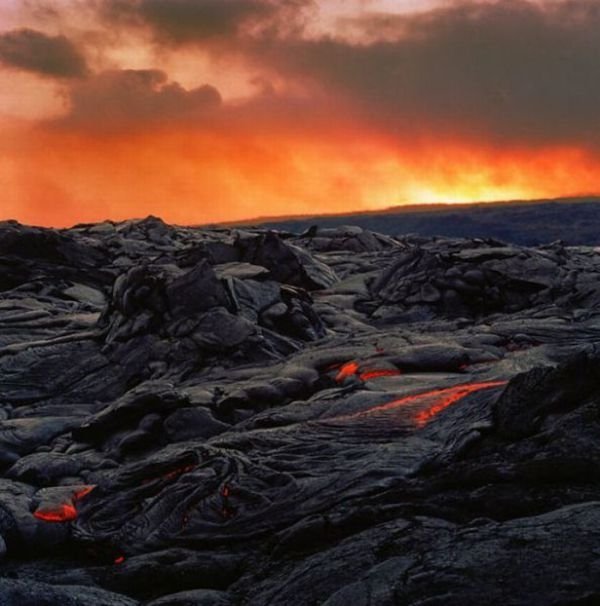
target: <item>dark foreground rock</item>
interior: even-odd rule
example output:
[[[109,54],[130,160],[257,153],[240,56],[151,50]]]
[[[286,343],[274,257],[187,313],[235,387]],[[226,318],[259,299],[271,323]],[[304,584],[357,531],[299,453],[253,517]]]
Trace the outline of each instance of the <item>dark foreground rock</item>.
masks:
[[[531,250],[494,241],[389,237],[350,227],[293,234],[251,230],[173,228],[153,217],[140,221],[84,225],[60,232],[4,223],[0,232],[0,605],[148,604],[154,606],[315,605],[592,605],[600,602],[600,254],[593,248],[552,245]]]

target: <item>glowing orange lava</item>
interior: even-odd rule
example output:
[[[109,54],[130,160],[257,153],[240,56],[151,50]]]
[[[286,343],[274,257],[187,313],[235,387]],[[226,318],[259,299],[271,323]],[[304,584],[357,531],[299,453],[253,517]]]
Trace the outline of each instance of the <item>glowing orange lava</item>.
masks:
[[[87,486],[75,492],[73,496],[73,501],[78,501],[82,499],[88,494],[94,490],[95,486],[93,485],[91,486]]]
[[[350,361],[342,366],[337,374],[335,379],[337,383],[343,382],[347,378],[356,374],[358,370],[359,366],[356,361]]]
[[[47,522],[63,522],[75,520],[77,517],[77,512],[73,504],[63,504],[58,507],[51,509],[39,509],[35,511],[33,515],[38,519]]]
[[[95,488],[95,485],[89,485],[73,492],[71,498],[66,502],[51,508],[38,508],[33,514],[35,518],[47,522],[65,522],[77,519],[77,512],[75,503],[81,500]]]
[[[340,383],[352,376],[358,376],[359,380],[366,381],[377,378],[384,377],[396,376],[401,374],[401,371],[394,369],[377,369],[375,368],[369,369],[359,372],[359,363],[356,361],[351,361],[342,365],[338,373],[335,378],[336,382]]]
[[[393,369],[369,369],[359,374],[359,378],[364,381],[378,378],[385,377],[397,376],[401,374],[401,371]]]
[[[406,405],[428,400],[433,399],[431,406],[416,415],[415,420],[418,426],[422,426],[435,416],[440,412],[468,395],[477,391],[505,385],[508,381],[489,381],[484,382],[464,384],[442,389],[433,390],[407,396],[355,414],[350,417],[357,417],[369,415],[377,412],[388,411]]]

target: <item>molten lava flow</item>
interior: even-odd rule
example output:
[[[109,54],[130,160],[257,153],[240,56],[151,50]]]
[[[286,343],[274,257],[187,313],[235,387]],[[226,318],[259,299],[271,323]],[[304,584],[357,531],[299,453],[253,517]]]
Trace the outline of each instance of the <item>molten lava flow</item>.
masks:
[[[62,522],[71,521],[77,518],[77,512],[75,508],[72,504],[64,504],[52,509],[39,509],[35,511],[33,515],[38,519],[47,522]]]
[[[356,361],[351,361],[342,365],[335,379],[339,383],[352,376],[356,375],[363,381],[365,381],[381,377],[397,376],[401,374],[401,371],[394,369],[378,369],[374,368],[365,370],[359,373],[359,363]]]
[[[364,381],[378,378],[385,377],[397,376],[401,374],[401,371],[393,369],[369,369],[359,374],[359,378]]]
[[[442,396],[440,400],[427,409],[417,414],[416,419],[417,424],[421,426],[425,424],[440,412],[463,398],[471,393],[481,390],[506,384],[506,381],[498,381],[494,382],[489,382],[469,384],[450,389]]]
[[[73,494],[73,500],[74,502],[78,501],[82,499],[94,489],[96,487],[93,485],[91,486],[87,486],[77,491]]]
[[[95,488],[95,484],[89,486],[85,486],[73,492],[71,498],[66,502],[54,507],[39,508],[32,514],[38,519],[47,522],[65,522],[77,519],[77,512],[75,503],[81,500]]]
[[[356,374],[358,370],[359,366],[356,361],[351,361],[341,366],[339,371],[335,378],[336,382],[341,383],[347,378]]]
[[[433,400],[431,406],[416,415],[415,420],[418,426],[422,426],[444,409],[450,406],[470,394],[482,390],[505,385],[508,381],[489,381],[485,382],[464,384],[442,389],[433,390],[404,397],[353,415],[352,417],[366,416],[377,412],[388,411],[406,405],[416,403],[423,401]]]

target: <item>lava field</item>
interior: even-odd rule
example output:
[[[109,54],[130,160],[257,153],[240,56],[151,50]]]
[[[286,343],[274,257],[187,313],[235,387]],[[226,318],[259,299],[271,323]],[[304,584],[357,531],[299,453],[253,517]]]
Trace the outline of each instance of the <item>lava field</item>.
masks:
[[[493,240],[380,235],[357,227],[312,228],[301,234],[245,229],[174,227],[151,216],[145,220],[80,225],[64,231],[30,227],[11,222],[0,223],[0,598],[1,606],[317,606],[478,606],[485,605],[594,606],[600,597],[600,249],[556,243],[528,248]]]

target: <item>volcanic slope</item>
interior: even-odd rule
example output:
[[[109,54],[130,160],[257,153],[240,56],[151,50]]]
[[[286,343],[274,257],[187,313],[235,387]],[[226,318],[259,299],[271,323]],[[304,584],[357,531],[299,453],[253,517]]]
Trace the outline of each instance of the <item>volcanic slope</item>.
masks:
[[[385,236],[350,226],[301,233],[172,227],[151,216],[145,220],[79,226],[59,231],[4,222],[0,231],[0,605],[305,606],[432,605],[590,605],[600,603],[600,291],[600,252],[590,247],[520,247],[496,241]]]

